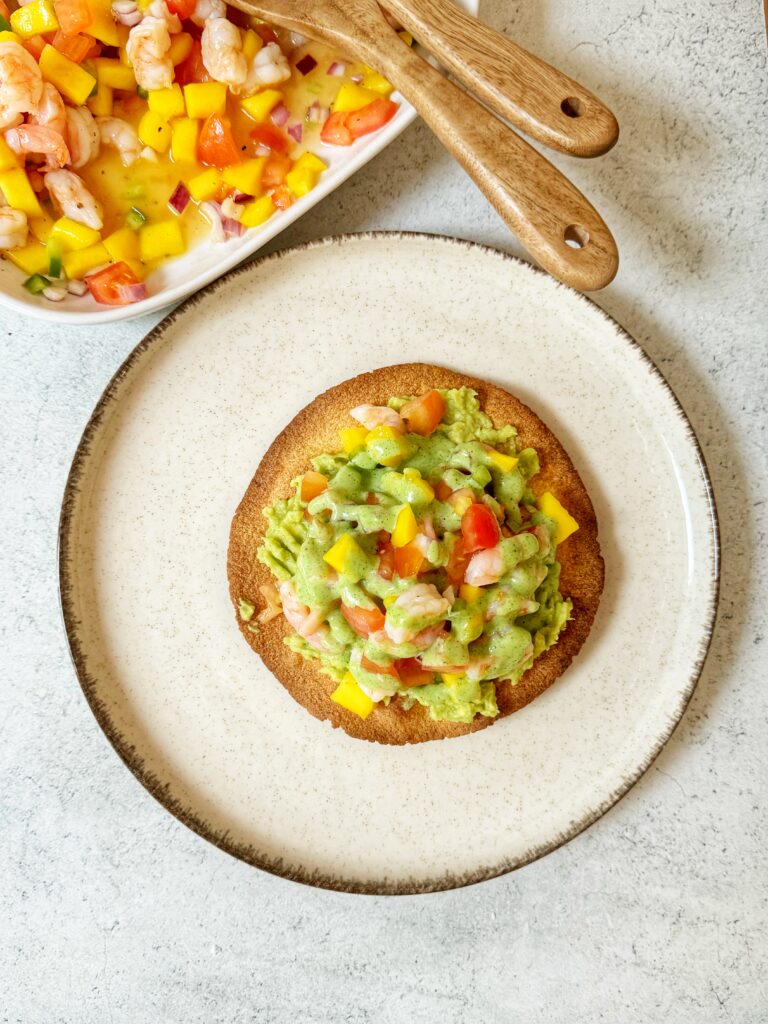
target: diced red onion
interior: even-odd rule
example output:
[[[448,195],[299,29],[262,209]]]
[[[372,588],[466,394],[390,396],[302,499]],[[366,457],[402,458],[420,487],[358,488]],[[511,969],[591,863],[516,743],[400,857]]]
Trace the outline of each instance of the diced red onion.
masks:
[[[290,115],[290,113],[287,107],[284,103],[280,103],[271,111],[271,120],[276,126],[281,127],[285,125]]]
[[[112,15],[118,22],[131,28],[143,19],[143,14],[138,8],[134,0],[117,0],[112,6]]]
[[[288,127],[286,132],[297,142],[302,142],[303,129],[301,123],[296,124]]]
[[[145,283],[141,282],[126,284],[117,284],[116,289],[119,297],[124,304],[128,304],[140,301],[147,297],[147,288]]]
[[[243,192],[238,191],[232,196],[233,200],[236,204],[243,204],[248,202],[254,199],[254,196]]]
[[[342,63],[334,61],[328,68],[326,74],[329,76],[338,76],[340,77],[344,75],[346,71],[346,65]]]
[[[199,204],[199,211],[210,221],[212,229],[211,234],[212,241],[216,243],[225,241],[225,237],[219,205],[211,201],[207,201]]]
[[[179,182],[168,201],[168,204],[176,213],[181,214],[189,203],[191,197],[188,189],[183,182]]]
[[[244,231],[244,226],[238,221],[232,218],[226,217],[221,217],[221,224],[226,238],[235,237],[240,237]]]
[[[324,123],[327,119],[330,113],[329,107],[321,107],[318,101],[314,101],[307,110],[306,118],[309,123]]]
[[[356,84],[360,84],[363,80],[363,75],[358,74],[356,75],[350,76],[350,80],[354,83]]]
[[[307,54],[294,66],[304,77],[317,67],[317,62],[315,58],[309,54]]]

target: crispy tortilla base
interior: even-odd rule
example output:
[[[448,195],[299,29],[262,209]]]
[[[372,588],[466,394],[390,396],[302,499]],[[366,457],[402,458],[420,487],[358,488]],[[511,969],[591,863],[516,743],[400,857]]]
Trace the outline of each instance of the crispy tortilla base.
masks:
[[[556,438],[532,411],[511,394],[489,383],[432,365],[415,363],[391,366],[357,376],[321,394],[305,407],[275,439],[261,462],[233,518],[228,555],[228,580],[237,621],[245,639],[296,701],[316,717],[344,730],[352,737],[388,744],[415,743],[463,735],[483,728],[527,705],[557,680],[581,648],[593,623],[603,586],[604,566],[598,543],[594,508],[572,462]],[[510,423],[517,428],[522,446],[536,448],[542,469],[533,482],[535,492],[552,491],[574,517],[581,527],[557,550],[562,568],[560,590],[573,601],[572,617],[555,645],[543,653],[515,686],[506,681],[497,684],[498,718],[477,717],[471,724],[431,721],[427,709],[418,704],[404,712],[399,699],[376,707],[365,721],[328,699],[337,684],[312,663],[290,650],[282,641],[291,629],[281,615],[254,633],[247,629],[237,613],[238,598],[243,597],[260,607],[263,603],[258,587],[274,581],[270,571],[255,558],[266,526],[261,509],[290,493],[290,481],[307,470],[310,458],[322,452],[338,450],[339,428],[350,425],[349,410],[362,403],[385,404],[392,395],[417,395],[434,388],[457,388],[465,385],[476,390],[483,409],[497,426]]]

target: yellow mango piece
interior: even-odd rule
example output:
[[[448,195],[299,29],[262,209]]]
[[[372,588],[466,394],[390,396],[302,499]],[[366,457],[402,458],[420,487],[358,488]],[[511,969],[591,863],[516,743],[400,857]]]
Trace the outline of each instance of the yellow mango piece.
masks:
[[[32,0],[34,1],[14,11],[10,16],[10,23],[13,30],[24,39],[32,36],[49,32],[55,32],[60,26],[54,10],[53,4],[48,0]]]
[[[351,534],[345,532],[323,556],[323,560],[340,574],[350,576],[357,575],[352,571],[354,560],[362,561],[364,557],[364,552]]]
[[[26,173],[21,167],[0,172],[0,190],[4,195],[6,204],[22,212],[26,213],[29,218],[36,218],[42,216],[43,211]]]
[[[242,51],[244,56],[249,63],[263,46],[263,40],[254,30],[249,28],[243,35],[243,44]]]
[[[475,603],[483,593],[483,588],[464,583],[460,586],[459,597],[469,604]]]
[[[405,30],[398,31],[399,36],[409,47],[413,45],[413,37],[410,33]]]
[[[143,263],[142,264],[139,260],[128,259],[121,261],[126,263],[135,274],[139,281],[143,280],[146,275],[147,270]]]
[[[183,87],[183,91],[187,114],[191,118],[205,118],[214,113],[223,114],[226,106],[227,86],[221,83],[212,82],[204,83],[191,83]]]
[[[263,223],[271,217],[276,208],[271,196],[266,195],[257,199],[253,202],[246,204],[241,218],[241,222],[245,228],[249,228],[256,227]]]
[[[94,117],[99,116],[111,116],[113,112],[113,89],[103,83],[99,83],[97,93],[87,99],[87,106]]]
[[[386,608],[390,607],[397,599],[398,594],[391,594],[384,597],[383,602]]]
[[[559,545],[580,528],[576,521],[550,492],[544,492],[538,499],[538,507],[545,516],[555,521],[557,528],[554,540],[555,545]]]
[[[140,230],[139,234],[140,260],[145,263],[155,261],[183,253],[185,249],[185,245],[181,228],[177,220],[173,219],[147,225]]]
[[[375,707],[375,703],[358,685],[351,673],[347,672],[341,682],[331,695],[331,700],[362,719],[366,719]]]
[[[470,617],[467,626],[465,639],[468,644],[480,637],[484,630],[484,618],[479,612]]]
[[[111,259],[117,262],[125,260],[139,260],[139,242],[138,233],[130,228],[124,227],[114,232],[105,239],[103,243]]]
[[[142,116],[137,129],[138,136],[143,143],[159,153],[166,153],[171,143],[171,127],[167,119],[149,108]]]
[[[366,427],[356,427],[344,428],[340,430],[340,436],[344,453],[351,454],[365,445],[368,432]]]
[[[434,499],[435,495],[434,490],[428,482],[422,479],[421,474],[416,468],[407,468],[402,472],[405,479],[420,492],[421,499],[426,505]]]
[[[464,674],[457,674],[441,673],[442,681],[449,687],[457,686],[464,678]]]
[[[66,251],[74,251],[91,247],[101,240],[101,236],[98,230],[79,223],[67,217],[61,217],[53,225],[51,229],[51,236],[59,239]]]
[[[210,168],[189,180],[187,184],[191,196],[195,201],[202,202],[212,198],[215,194],[220,183],[221,179],[220,173],[214,168]]]
[[[447,502],[459,518],[462,518],[465,513],[474,502],[474,497],[471,493],[466,495],[456,492],[447,498]]]
[[[300,156],[285,177],[285,183],[294,195],[298,198],[308,193],[317,184],[318,176],[328,167],[320,158],[308,152]]]
[[[305,152],[295,162],[294,167],[304,171],[310,171],[318,175],[327,169],[328,165],[319,157],[315,154],[310,152]]]
[[[411,451],[411,446],[402,433],[390,426],[383,425],[373,428],[366,436],[366,445],[369,451],[382,466],[396,467]]]
[[[8,145],[4,138],[0,135],[0,172],[14,169],[20,167],[20,162],[18,157]]]
[[[171,36],[171,46],[169,52],[169,56],[174,67],[184,61],[190,55],[193,45],[193,39],[190,34],[184,32]]]
[[[84,105],[97,83],[97,79],[76,63],[72,61],[53,47],[47,44],[43,49],[39,62],[40,70],[44,79],[56,87],[63,96],[77,106]]]
[[[380,94],[374,91],[365,89],[349,81],[343,81],[332,107],[333,112],[351,112],[362,108],[380,98]]]
[[[89,35],[109,46],[119,47],[123,38],[120,29],[125,27],[120,25],[113,19],[110,0],[87,0],[92,19],[87,31]]]
[[[26,246],[4,251],[8,258],[28,276],[35,274],[47,274],[49,265],[49,259],[46,247],[39,242],[35,241],[27,244]]]
[[[21,43],[21,37],[14,32],[9,30],[0,31],[0,42],[7,42],[11,41],[14,42]]]
[[[32,234],[37,240],[43,244],[47,242],[55,222],[46,211],[42,210],[41,216],[29,219],[29,227]]]
[[[180,85],[174,83],[171,87],[166,89],[149,91],[147,100],[149,109],[168,120],[175,117],[184,117],[186,111],[183,93]]]
[[[174,120],[171,125],[171,155],[175,163],[197,162],[197,144],[199,133],[199,122],[194,119],[183,117]]]
[[[261,188],[261,179],[264,165],[266,161],[265,156],[246,160],[239,164],[232,165],[224,169],[222,173],[222,180],[229,185],[248,195],[257,195]]]
[[[519,460],[517,457],[508,455],[491,448],[487,450],[487,456],[492,465],[504,472],[511,472],[517,467]]]
[[[416,536],[418,529],[417,521],[410,504],[405,504],[401,509],[397,516],[395,528],[391,536],[391,542],[394,547],[399,548],[403,547],[410,543]]]
[[[100,242],[85,249],[65,253],[61,260],[67,277],[71,280],[80,280],[89,272],[102,265],[110,262],[110,255],[104,244]]]
[[[372,70],[365,74],[361,84],[363,88],[376,93],[382,96],[388,97],[393,90],[393,86],[384,76]]]
[[[111,88],[126,91],[135,91],[137,85],[133,69],[126,66],[116,59],[99,57],[93,60],[93,64],[96,69],[96,75],[100,85],[105,85]]]
[[[241,108],[252,118],[258,122],[265,122],[271,112],[283,99],[283,95],[280,91],[272,89],[267,89],[259,93],[246,99],[241,102]]]

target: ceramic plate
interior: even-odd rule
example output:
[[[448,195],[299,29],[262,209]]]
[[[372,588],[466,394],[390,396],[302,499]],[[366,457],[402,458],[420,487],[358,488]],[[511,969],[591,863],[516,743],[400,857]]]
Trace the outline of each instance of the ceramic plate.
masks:
[[[61,525],[60,565],[63,612],[77,674],[97,720],[124,761],[146,788],[186,824],[236,857],[290,879],[353,892],[411,893],[460,886],[520,867],[570,839],[607,810],[645,771],[674,728],[691,696],[707,650],[715,611],[718,574],[717,526],[711,489],[697,441],[673,393],[641,348],[594,304],[521,261],[469,243],[429,236],[378,234],[333,239],[277,254],[229,275],[183,305],[141,342],[110,384],[85,430],[68,480]],[[360,742],[312,718],[265,669],[240,636],[227,593],[226,558],[230,520],[255,468],[276,434],[322,389],[378,366],[414,360],[440,364],[495,382],[519,396],[554,430],[574,460],[595,504],[607,574],[605,591],[590,638],[569,671],[531,706],[475,735],[406,748]],[[340,302],[321,300],[323,280],[344,283]]]
[[[337,188],[403,132],[416,116],[416,110],[397,93],[391,97],[400,103],[400,108],[393,119],[381,130],[349,147],[321,147],[321,154],[329,167],[313,190],[293,204],[289,210],[277,213],[263,225],[223,244],[203,242],[178,259],[170,261],[147,277],[148,299],[129,306],[115,307],[99,306],[88,296],[78,298],[70,295],[64,303],[58,304],[31,295],[21,286],[26,276],[8,260],[0,259],[0,304],[21,314],[59,323],[84,324],[131,319],[171,305],[203,287],[250,256]],[[478,0],[456,0],[457,4],[472,14],[478,14]]]

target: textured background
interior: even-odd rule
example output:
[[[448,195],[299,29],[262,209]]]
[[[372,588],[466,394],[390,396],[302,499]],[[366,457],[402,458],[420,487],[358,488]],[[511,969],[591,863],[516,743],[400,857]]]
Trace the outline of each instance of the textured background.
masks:
[[[646,347],[681,399],[703,444],[715,485],[724,540],[721,607],[714,642],[702,680],[680,728],[648,774],[612,812],[565,848],[513,875],[469,890],[426,897],[368,899],[308,890],[255,872],[206,844],[161,810],[124,769],[94,723],[70,667],[56,605],[56,522],[66,472],[82,427],[109,376],[152,323],[149,319],[112,327],[59,329],[0,313],[0,531],[0,643],[3,671],[0,714],[0,1016],[26,1024],[149,1022],[398,1022],[567,1024],[599,1022],[763,1022],[768,1019],[765,759],[766,739],[766,399],[768,380],[765,254],[767,192],[765,28],[758,3],[680,0],[668,5],[629,0],[482,1],[483,18],[581,79],[614,106],[623,138],[611,155],[590,164],[560,161],[598,205],[617,236],[624,260],[618,278],[597,300]],[[517,251],[497,217],[419,123],[278,241],[280,247],[326,234],[377,228],[403,228],[459,235]]]

